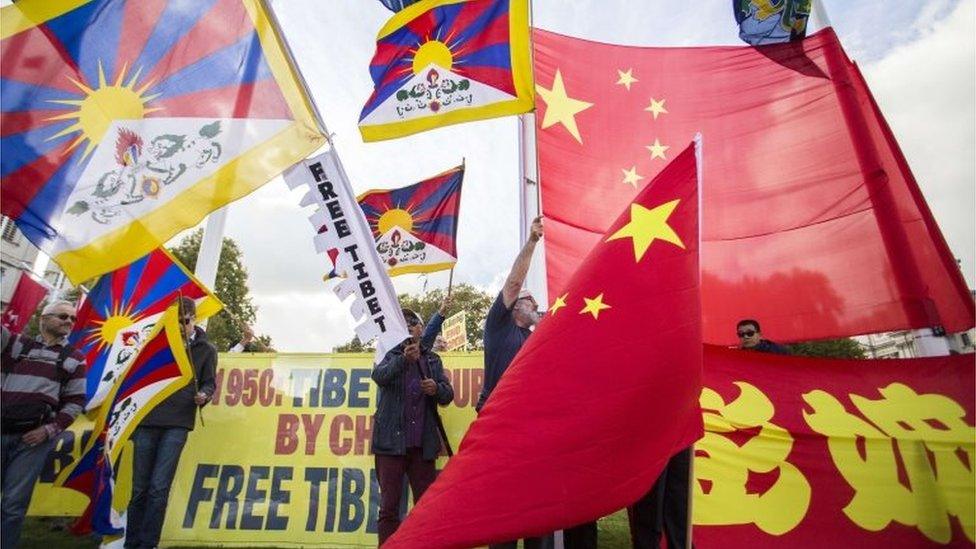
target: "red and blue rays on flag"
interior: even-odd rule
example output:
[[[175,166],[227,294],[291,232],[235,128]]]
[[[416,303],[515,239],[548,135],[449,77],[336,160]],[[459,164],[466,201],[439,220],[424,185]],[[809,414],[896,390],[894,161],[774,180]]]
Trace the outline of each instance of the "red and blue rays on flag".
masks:
[[[375,89],[361,111],[360,128],[365,141],[393,138],[444,125],[525,112],[532,109],[532,86],[529,66],[527,5],[525,0],[424,0],[404,8],[393,16],[378,34],[376,50],[369,68]]]
[[[0,90],[2,213],[13,219],[30,241],[54,257],[73,281],[78,282],[103,273],[135,259],[228,201],[244,196],[317,147],[314,126],[294,76],[276,42],[262,8],[256,0],[136,1],[110,0],[22,0],[3,9],[4,24],[0,40],[2,86]],[[263,127],[275,123],[274,130],[262,131],[248,145],[264,145],[242,149],[225,137],[242,126]],[[215,179],[227,185],[215,193],[211,187],[199,188],[177,208],[174,203],[187,186]],[[161,208],[171,204],[180,211],[168,219],[145,215],[150,207]],[[254,169],[235,170],[232,159],[260,158]],[[110,209],[91,225],[99,230],[85,229],[79,220],[91,218],[100,207]],[[140,230],[98,232],[104,227],[125,226],[138,218]],[[208,152],[204,147],[219,129],[221,134]],[[198,147],[202,152],[190,162],[176,156],[196,153]],[[107,156],[97,154],[102,147],[111,149]],[[199,134],[201,123],[211,124]],[[112,171],[123,174],[113,180]]]
[[[89,504],[71,529],[79,535],[95,531],[104,535],[118,535],[123,526],[112,506],[114,490],[113,471],[125,443],[144,416],[156,405],[192,380],[193,374],[180,331],[178,316],[178,307],[174,304],[168,308],[147,339],[136,357],[121,374],[97,416],[93,432],[79,459],[62,472],[55,485],[75,490],[89,497]]]
[[[124,267],[102,276],[90,292],[79,311],[77,321],[68,341],[85,355],[88,366],[87,379],[87,408],[92,409],[98,406],[114,384],[125,365],[138,351],[139,347],[160,317],[181,295],[198,301],[197,315],[199,319],[206,318],[219,311],[222,306],[218,299],[198,281],[165,249],[161,248]]]

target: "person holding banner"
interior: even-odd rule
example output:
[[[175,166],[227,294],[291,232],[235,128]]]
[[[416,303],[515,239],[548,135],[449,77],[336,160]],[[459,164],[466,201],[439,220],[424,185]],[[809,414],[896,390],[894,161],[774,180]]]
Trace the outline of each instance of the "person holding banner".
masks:
[[[0,449],[2,492],[0,499],[0,512],[2,519],[0,526],[0,547],[15,548],[19,542],[21,527],[29,505],[35,484],[58,435],[72,423],[81,412],[85,403],[86,369],[84,356],[66,341],[76,318],[76,307],[69,301],[54,301],[41,310],[40,336],[34,339],[11,332],[3,325],[0,358],[2,365],[2,416],[2,445]]]
[[[419,316],[410,309],[402,309],[411,337],[387,353],[383,359],[373,370],[371,377],[379,389],[371,444],[380,490],[380,505],[377,528],[380,546],[397,530],[401,522],[399,514],[404,474],[409,479],[415,505],[436,477],[435,460],[447,443],[443,438],[439,429],[440,421],[436,407],[450,403],[454,397],[454,390],[444,373],[441,358],[429,349],[421,338],[424,325]]]
[[[155,548],[159,542],[171,486],[189,431],[194,429],[197,410],[209,402],[215,390],[215,376],[217,360],[216,348],[207,340],[206,331],[195,325],[196,307],[194,300],[184,296],[179,299],[179,315],[181,328],[194,373],[194,382],[172,394],[149,412],[133,433],[134,452],[132,475],[132,493],[128,508],[124,548]]]

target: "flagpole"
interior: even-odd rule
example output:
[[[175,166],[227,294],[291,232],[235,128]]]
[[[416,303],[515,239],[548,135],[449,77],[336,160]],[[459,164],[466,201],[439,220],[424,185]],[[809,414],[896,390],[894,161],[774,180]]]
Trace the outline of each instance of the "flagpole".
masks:
[[[319,130],[326,138],[331,146],[333,146],[332,140],[316,102],[306,81],[303,74],[298,68],[298,64],[288,41],[281,29],[281,25],[273,8],[267,0],[259,0],[262,8],[266,14],[270,23],[271,29],[278,42],[281,46],[291,70],[302,89],[305,97],[308,100],[314,120]]]

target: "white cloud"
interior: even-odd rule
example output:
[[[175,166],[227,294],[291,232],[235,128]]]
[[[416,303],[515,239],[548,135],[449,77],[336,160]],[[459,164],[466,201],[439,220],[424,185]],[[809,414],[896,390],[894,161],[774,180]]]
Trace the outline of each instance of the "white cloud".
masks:
[[[976,105],[976,10],[971,0],[957,4],[950,16],[939,19],[922,18],[916,23],[918,40],[895,48],[878,61],[864,67],[865,76],[902,149],[906,156],[922,191],[954,254],[962,260],[963,270],[971,287],[976,279],[976,218],[972,215],[976,198]]]

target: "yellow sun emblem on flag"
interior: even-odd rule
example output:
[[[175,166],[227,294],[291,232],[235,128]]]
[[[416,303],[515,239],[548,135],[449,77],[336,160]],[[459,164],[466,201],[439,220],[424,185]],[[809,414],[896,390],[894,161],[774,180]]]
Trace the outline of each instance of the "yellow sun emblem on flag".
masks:
[[[115,120],[131,120],[142,119],[147,114],[162,108],[148,108],[146,104],[160,95],[144,95],[154,82],[150,81],[140,87],[136,87],[141,70],[137,70],[126,83],[127,66],[123,66],[114,83],[108,84],[100,61],[98,67],[98,86],[94,89],[70,77],[67,78],[86,96],[81,99],[51,100],[50,102],[76,107],[73,111],[47,119],[50,120],[74,120],[73,124],[48,139],[55,139],[80,131],[81,133],[66,150],[70,151],[87,141],[84,155],[88,156],[97,146]]]
[[[117,303],[113,308],[112,313],[102,320],[98,320],[94,321],[94,327],[90,329],[87,339],[96,343],[98,352],[113,345],[118,334],[133,325],[140,320],[141,315],[137,314],[133,314],[131,305],[122,310]]]
[[[400,208],[392,208],[387,210],[377,219],[375,224],[380,235],[385,234],[394,227],[398,227],[408,232],[412,232],[414,219],[413,216],[409,210]]]
[[[445,69],[450,70],[454,62],[454,55],[446,44],[438,40],[429,40],[423,44],[415,51],[412,62],[412,69],[414,74],[418,74],[430,64],[435,64]]]

